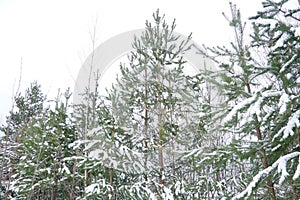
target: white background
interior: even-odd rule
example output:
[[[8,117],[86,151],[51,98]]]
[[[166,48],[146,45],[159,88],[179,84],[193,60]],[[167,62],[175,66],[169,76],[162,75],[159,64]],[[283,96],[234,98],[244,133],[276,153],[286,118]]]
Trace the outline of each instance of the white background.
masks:
[[[169,23],[176,17],[177,25],[176,32],[186,35],[193,31],[193,40],[199,44],[205,44],[209,46],[228,44],[233,37],[227,21],[222,15],[222,11],[230,15],[228,0],[187,0],[183,1],[167,0],[154,0],[150,1],[140,0],[84,0],[80,1],[72,0],[53,0],[49,1],[35,0],[0,0],[0,122],[4,120],[10,109],[13,95],[17,87],[22,65],[21,93],[36,79],[42,86],[43,91],[51,100],[55,97],[59,88],[63,91],[70,86],[72,90],[78,72],[85,59],[93,49],[90,35],[96,26],[96,47],[102,42],[120,33],[134,29],[143,28],[146,20],[151,20],[153,12],[159,7],[161,13],[166,14],[166,18]],[[261,1],[257,0],[233,0],[241,10],[243,19],[253,15],[262,8]]]

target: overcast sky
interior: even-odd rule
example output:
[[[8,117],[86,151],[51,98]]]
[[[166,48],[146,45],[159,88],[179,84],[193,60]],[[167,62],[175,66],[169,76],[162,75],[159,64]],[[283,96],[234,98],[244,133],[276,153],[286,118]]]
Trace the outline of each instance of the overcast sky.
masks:
[[[11,106],[11,101],[12,94],[16,87],[22,64],[22,78],[20,91],[24,91],[32,81],[37,80],[42,86],[43,91],[51,100],[56,96],[58,88],[64,90],[68,87],[72,88],[78,72],[82,64],[92,49],[90,34],[96,26],[96,45],[120,33],[140,28],[144,28],[145,20],[151,18],[154,11],[159,8],[162,13],[166,14],[166,19],[171,23],[174,17],[177,21],[177,32],[186,35],[193,31],[193,40],[199,44],[218,45],[227,44],[232,37],[232,32],[222,14],[223,10],[229,14],[229,0],[211,0],[207,1],[195,0],[186,1],[162,0],[145,1],[141,0],[84,0],[80,1],[72,0],[51,0],[47,1],[39,0],[0,0],[0,107],[0,121],[3,121]],[[262,6],[259,0],[236,0],[234,1],[240,9],[244,18],[254,15]]]

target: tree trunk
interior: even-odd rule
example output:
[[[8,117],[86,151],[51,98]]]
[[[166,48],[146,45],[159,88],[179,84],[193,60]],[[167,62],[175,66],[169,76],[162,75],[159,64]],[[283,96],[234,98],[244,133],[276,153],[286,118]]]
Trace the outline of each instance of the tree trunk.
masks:
[[[110,179],[109,177],[110,185],[110,194],[112,198],[113,194],[113,168],[111,167],[110,166],[109,173]]]
[[[69,197],[69,200],[73,200],[74,196],[75,188],[75,177],[77,169],[77,161],[75,158],[73,166],[72,181],[71,189]],[[76,155],[78,155],[78,150],[76,150]]]
[[[148,138],[149,140],[148,131],[149,122],[148,109],[149,109],[148,104],[148,76],[147,67],[145,70],[145,88],[145,94],[144,105],[145,109],[144,110],[144,135],[146,139],[145,144],[145,153],[144,170],[145,170],[144,177],[145,181],[149,180],[148,179],[147,171],[148,157]]]
[[[159,145],[158,155],[160,171],[159,182],[161,184],[163,184],[163,173],[164,169],[163,156],[162,145],[163,147],[163,132],[162,115],[163,113],[161,100],[162,100],[162,86],[161,79],[161,68],[160,64],[158,64],[158,68],[157,79],[159,85],[158,86],[158,95],[157,99],[158,105],[158,136],[159,142],[158,147]]]
[[[113,170],[112,166],[110,166],[109,171],[109,175],[110,189],[110,194],[112,198],[113,195]],[[112,140],[114,140],[114,128],[112,131]]]
[[[276,194],[272,180],[269,178],[267,181],[267,186],[270,196],[270,200],[276,200]],[[263,147],[261,148],[262,160],[263,168],[265,169],[269,167],[268,161],[265,148]],[[256,129],[256,136],[258,140],[258,141],[262,141],[262,135],[261,130],[259,126],[257,126]],[[251,88],[249,83],[247,83],[247,89],[249,94],[251,94]],[[259,124],[259,121],[257,116],[255,114],[255,123],[258,124]]]

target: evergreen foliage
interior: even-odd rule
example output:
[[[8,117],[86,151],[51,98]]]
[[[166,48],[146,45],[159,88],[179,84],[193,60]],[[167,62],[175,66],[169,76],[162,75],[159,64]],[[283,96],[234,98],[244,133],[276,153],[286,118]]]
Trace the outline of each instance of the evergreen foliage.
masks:
[[[98,94],[98,75],[95,80],[96,86],[94,92],[87,88],[82,105],[70,105],[71,92],[67,91],[63,94],[59,92],[55,101],[48,101],[37,82],[33,82],[24,94],[17,94],[14,98],[14,105],[5,123],[1,125],[0,146],[1,173],[0,178],[0,199],[154,199],[299,199],[300,189],[300,47],[300,6],[293,6],[293,0],[264,0],[262,10],[249,19],[252,23],[251,35],[247,37],[240,11],[231,3],[231,16],[223,14],[232,28],[235,39],[229,46],[205,47],[199,53],[213,60],[217,66],[217,70],[213,71],[204,70],[195,75],[185,74],[184,69],[189,65],[184,59],[184,53],[191,48],[191,35],[184,40],[175,33],[175,19],[170,26],[158,9],[153,15],[153,21],[146,21],[144,33],[138,38],[133,38],[133,50],[128,56],[128,62],[120,65],[121,73],[105,98]]]

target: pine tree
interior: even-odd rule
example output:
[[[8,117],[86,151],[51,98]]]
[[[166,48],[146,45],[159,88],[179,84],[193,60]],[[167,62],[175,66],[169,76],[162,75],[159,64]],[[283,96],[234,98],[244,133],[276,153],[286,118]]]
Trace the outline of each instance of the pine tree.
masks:
[[[18,198],[30,199],[34,198],[63,199],[68,197],[69,187],[71,180],[70,172],[74,163],[63,159],[76,153],[68,147],[68,144],[72,143],[76,138],[75,128],[72,123],[67,112],[67,102],[70,97],[69,93],[66,93],[66,103],[61,102],[60,97],[57,98],[54,110],[49,108],[45,110],[43,116],[39,119],[35,119],[24,132],[25,136],[20,142],[19,153],[22,155],[17,165],[16,182],[14,186],[18,192]]]
[[[269,152],[269,167],[257,174],[251,184],[259,184],[259,180],[263,179],[263,176],[271,176],[278,181],[275,186],[276,194],[276,198],[288,198],[299,199],[299,167],[297,167],[299,160],[299,128],[299,101],[300,95],[299,84],[299,72],[300,54],[299,47],[300,36],[297,30],[300,20],[300,10],[290,7],[289,3],[293,1],[283,0],[278,2],[272,1],[266,1],[263,3],[264,11],[258,12],[257,16],[252,17],[253,21],[254,29],[252,45],[260,50],[266,46],[268,50],[265,56],[265,66],[260,69],[266,76],[270,77],[267,83],[262,90],[262,95],[256,100],[254,105],[259,106],[261,112],[259,118],[260,123],[263,128],[263,134],[267,137],[266,147]],[[252,188],[248,185],[247,189],[248,191]],[[245,190],[242,194],[245,194]]]
[[[11,184],[15,181],[13,176],[15,172],[15,166],[18,162],[21,156],[18,151],[21,139],[25,137],[24,130],[28,128],[28,124],[33,123],[31,122],[38,118],[41,118],[44,104],[45,98],[41,91],[41,86],[37,82],[33,82],[30,86],[25,92],[24,97],[20,92],[14,99],[14,109],[10,113],[6,120],[6,124],[1,126],[1,130],[5,135],[4,140],[1,144],[1,155],[1,172],[0,177],[1,193],[1,197],[7,199],[11,197],[11,195],[15,196],[16,194],[11,186]]]
[[[299,36],[297,29],[299,23],[299,9],[289,8],[288,0],[277,2],[268,0],[263,3],[264,9],[253,18],[253,32],[250,43],[245,43],[244,36],[245,25],[241,20],[240,12],[231,4],[232,18],[227,18],[234,30],[236,41],[230,44],[232,48],[220,47],[206,49],[211,53],[210,57],[217,62],[220,70],[216,75],[220,79],[219,83],[213,82],[222,89],[222,94],[225,98],[224,115],[218,117],[222,118],[221,130],[231,138],[229,148],[223,147],[227,151],[238,156],[234,159],[240,163],[230,176],[237,177],[234,186],[234,198],[253,198],[266,199],[289,198],[298,199],[299,163],[299,152],[298,148],[299,128]],[[220,152],[216,154],[220,157],[224,153]],[[228,163],[226,167],[233,168]],[[222,57],[222,61],[217,60]],[[228,184],[230,179],[226,179]],[[224,159],[228,159],[227,155]]]
[[[70,97],[70,93],[66,91],[65,96],[66,100],[64,103],[60,98],[61,94],[58,96],[53,109],[46,106],[46,100],[38,84],[35,81],[26,92],[23,97],[20,93],[16,99],[16,109],[8,118],[7,127],[1,128],[4,130],[9,141],[7,149],[14,154],[6,154],[6,159],[11,161],[2,169],[2,173],[8,170],[6,185],[7,190],[11,191],[11,196],[5,195],[5,199],[16,197],[20,199],[66,199],[70,190],[69,186],[71,182],[70,170],[73,166],[73,162],[69,160],[63,160],[67,157],[71,157],[75,152],[67,146],[76,139],[76,132],[68,112],[68,101]]]
[[[118,127],[123,130],[119,137],[123,138],[121,142],[130,149],[144,154],[142,161],[134,161],[140,163],[146,170],[142,175],[137,173],[136,178],[145,188],[146,193],[140,196],[153,194],[166,198],[168,195],[174,198],[180,193],[175,188],[183,179],[177,177],[183,173],[175,154],[177,150],[184,150],[192,144],[201,133],[199,133],[199,122],[200,98],[199,93],[196,89],[201,83],[200,78],[187,76],[183,70],[186,63],[183,58],[183,53],[189,50],[190,35],[187,40],[183,40],[174,33],[175,25],[175,20],[170,27],[165,21],[164,16],[161,16],[158,10],[153,14],[154,24],[147,21],[145,31],[140,38],[135,38],[133,45],[134,50],[129,57],[129,68],[125,64],[121,65],[121,74],[117,82],[110,93],[110,97],[112,114]],[[148,168],[149,164],[156,167],[152,168]]]
[[[121,74],[109,92],[107,99],[97,99],[96,120],[97,126],[88,132],[88,140],[79,140],[74,143],[74,147],[82,147],[87,156],[79,162],[89,171],[90,181],[86,189],[86,197],[91,198],[133,199],[178,198],[187,198],[192,195],[185,195],[184,188],[185,181],[189,181],[188,177],[181,176],[187,171],[186,163],[178,157],[178,151],[184,151],[198,145],[208,137],[203,130],[203,123],[200,111],[203,107],[203,97],[200,93],[203,81],[199,76],[190,76],[184,73],[185,62],[182,54],[190,49],[191,36],[184,40],[174,33],[175,19],[170,27],[158,10],[153,15],[154,24],[146,20],[146,29],[140,38],[134,38],[133,50],[128,57],[129,65],[121,64]]]

